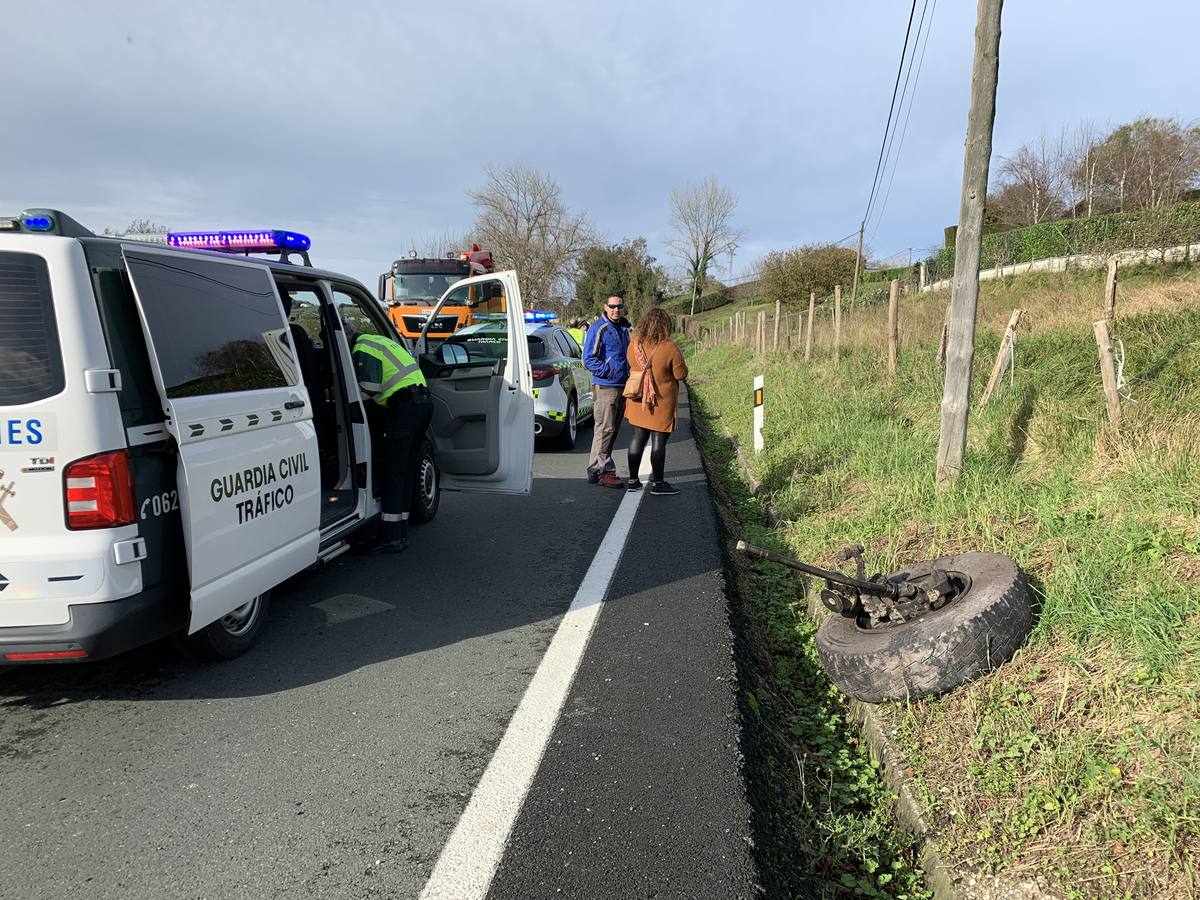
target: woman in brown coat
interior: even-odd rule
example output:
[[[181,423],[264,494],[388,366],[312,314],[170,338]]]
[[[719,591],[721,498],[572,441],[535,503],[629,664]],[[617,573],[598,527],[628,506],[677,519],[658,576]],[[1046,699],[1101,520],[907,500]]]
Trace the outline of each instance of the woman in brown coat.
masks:
[[[630,473],[627,489],[636,490],[643,487],[638,475],[646,444],[650,441],[652,474],[649,493],[656,495],[676,495],[680,491],[668,483],[664,477],[666,446],[670,433],[675,430],[679,383],[687,378],[688,371],[679,347],[670,339],[671,323],[666,311],[656,307],[644,313],[634,330],[627,352],[631,373],[643,371],[642,400],[628,400],[624,414],[634,429],[628,450]]]

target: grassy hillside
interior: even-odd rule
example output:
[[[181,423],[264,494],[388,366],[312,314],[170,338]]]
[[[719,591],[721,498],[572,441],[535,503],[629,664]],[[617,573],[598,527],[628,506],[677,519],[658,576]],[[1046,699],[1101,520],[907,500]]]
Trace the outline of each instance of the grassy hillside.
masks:
[[[947,848],[985,868],[1045,876],[1073,896],[1185,897],[1200,893],[1200,700],[1200,271],[1149,269],[1123,273],[1114,334],[1125,345],[1125,423],[1120,436],[1108,430],[1091,323],[1100,313],[1103,273],[1057,274],[983,283],[973,396],[977,403],[1012,308],[1025,308],[1014,368],[985,411],[973,408],[966,472],[954,490],[940,494],[934,486],[942,371],[934,361],[947,295],[906,296],[902,303],[900,373],[893,383],[885,375],[884,308],[871,306],[846,320],[840,367],[831,362],[829,314],[819,314],[811,365],[785,352],[756,359],[743,347],[718,347],[690,359],[698,405],[750,444],[750,378],[764,373],[767,385],[766,450],[754,463],[772,503],[788,523],[773,537],[801,558],[832,566],[835,552],[847,543],[864,542],[874,569],[891,570],[920,559],[971,549],[994,550],[1015,557],[1030,574],[1042,605],[1036,632],[1017,658],[994,673],[937,700],[890,705],[886,711],[908,753],[913,777]]]

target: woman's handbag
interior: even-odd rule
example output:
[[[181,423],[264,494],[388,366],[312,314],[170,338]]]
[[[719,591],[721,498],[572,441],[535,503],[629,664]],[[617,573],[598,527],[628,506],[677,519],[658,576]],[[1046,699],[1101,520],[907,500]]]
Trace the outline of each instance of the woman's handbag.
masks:
[[[645,391],[645,376],[649,373],[649,380],[651,387],[648,399],[652,405],[657,394],[653,386],[653,375],[650,371],[650,360],[653,356],[652,350],[649,359],[645,356],[640,341],[636,348],[637,361],[642,366],[640,370],[631,372],[622,393],[625,398],[637,402],[642,402]]]

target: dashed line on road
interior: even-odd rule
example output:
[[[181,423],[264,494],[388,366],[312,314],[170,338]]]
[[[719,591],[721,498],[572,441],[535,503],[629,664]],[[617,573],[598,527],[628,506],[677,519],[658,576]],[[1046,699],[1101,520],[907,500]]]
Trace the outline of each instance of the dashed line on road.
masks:
[[[511,832],[555,726],[617,568],[645,489],[625,495],[573,600],[561,622],[478,785],[442,851],[420,896],[421,900],[485,900]],[[642,474],[648,474],[649,454],[643,459]]]

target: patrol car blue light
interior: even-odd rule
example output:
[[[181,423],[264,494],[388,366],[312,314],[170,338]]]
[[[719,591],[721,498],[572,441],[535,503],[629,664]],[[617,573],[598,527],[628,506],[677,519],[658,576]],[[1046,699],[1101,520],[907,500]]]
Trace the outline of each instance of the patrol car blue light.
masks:
[[[168,232],[167,245],[181,248],[233,251],[237,252],[283,250],[306,251],[311,248],[311,239],[307,236],[293,231],[264,229],[260,230],[228,230],[181,232]]]
[[[54,228],[54,219],[47,215],[43,215],[33,216],[27,215],[23,217],[23,224],[25,228],[31,231],[48,232]]]

